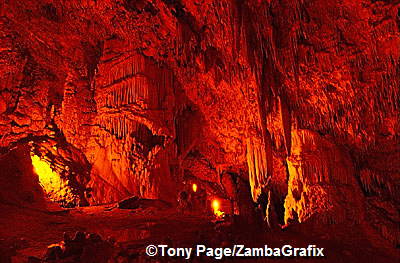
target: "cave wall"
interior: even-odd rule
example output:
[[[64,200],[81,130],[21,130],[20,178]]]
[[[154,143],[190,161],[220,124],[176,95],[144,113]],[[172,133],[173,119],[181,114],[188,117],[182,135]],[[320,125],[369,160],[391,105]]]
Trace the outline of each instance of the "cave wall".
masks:
[[[38,183],[38,178],[35,176],[32,165],[30,161],[29,146],[26,145],[13,148],[8,153],[2,153],[0,163],[2,170],[0,180],[2,187],[0,191],[0,201],[2,205],[22,207],[26,206],[45,207],[45,199],[43,194],[43,190]]]
[[[79,151],[84,160],[77,160],[89,175],[78,181],[79,187],[86,188],[86,196],[91,204],[113,202],[132,195],[173,201],[185,182],[198,179],[211,194],[232,199],[223,177],[232,174],[249,183],[252,201],[260,202],[268,219],[276,212],[281,224],[296,221],[303,222],[313,217],[321,217],[320,222],[341,222],[369,220],[376,230],[395,243],[396,235],[390,234],[398,221],[399,181],[399,62],[400,50],[398,1],[299,1],[246,1],[242,0],[210,1],[172,1],[168,0],[140,1],[41,1],[5,1],[1,7],[0,68],[0,145],[5,151],[13,145],[31,140],[56,140],[61,149],[71,147]]]

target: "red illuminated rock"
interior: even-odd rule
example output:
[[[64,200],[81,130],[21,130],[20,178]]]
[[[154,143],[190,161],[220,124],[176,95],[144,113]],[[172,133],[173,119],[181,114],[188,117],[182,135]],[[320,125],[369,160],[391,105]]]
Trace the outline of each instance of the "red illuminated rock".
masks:
[[[53,163],[57,173],[61,175],[70,167],[71,175],[66,176],[80,199],[95,204],[119,201],[130,196],[176,201],[184,185],[196,179],[209,195],[231,200],[247,216],[254,212],[242,205],[263,200],[261,206],[277,216],[281,224],[294,220],[304,222],[313,217],[319,218],[317,222],[370,222],[379,233],[393,241],[398,215],[400,161],[399,152],[399,61],[400,51],[399,28],[399,5],[394,1],[290,1],[196,1],[93,1],[40,1],[9,1],[1,5],[0,35],[0,147],[4,153],[17,144],[31,143],[38,152]],[[380,216],[381,209],[388,212],[389,216]]]

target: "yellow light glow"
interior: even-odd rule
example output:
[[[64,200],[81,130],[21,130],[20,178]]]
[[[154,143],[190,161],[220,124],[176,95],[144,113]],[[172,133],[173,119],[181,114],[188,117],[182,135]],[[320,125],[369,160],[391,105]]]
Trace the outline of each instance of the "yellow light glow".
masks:
[[[220,202],[216,199],[215,198],[212,202],[212,206],[214,213],[217,217],[223,217],[225,213],[221,211],[220,210]]]
[[[73,195],[70,190],[66,183],[60,178],[59,174],[53,171],[49,163],[39,157],[39,156],[32,154],[31,157],[33,167],[35,172],[38,176],[39,182],[42,187],[44,191],[52,201],[60,202],[64,202],[69,201],[73,199]]]
[[[212,203],[212,207],[214,211],[214,212],[219,210],[220,206],[219,201],[215,199],[214,199]]]
[[[59,176],[55,173],[53,171],[50,166],[47,162],[42,160],[39,156],[35,155],[31,156],[33,166],[35,171],[39,178],[40,185],[47,191],[45,192],[52,192],[52,191],[60,189],[61,185],[61,180]]]
[[[197,192],[197,184],[193,184],[192,187],[193,192]]]

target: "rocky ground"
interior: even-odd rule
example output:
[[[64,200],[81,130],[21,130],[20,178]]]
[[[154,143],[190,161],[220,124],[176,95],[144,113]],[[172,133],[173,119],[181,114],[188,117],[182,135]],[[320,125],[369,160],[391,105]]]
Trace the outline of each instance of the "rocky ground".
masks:
[[[289,244],[296,246],[306,246],[311,243],[325,248],[326,257],[319,259],[289,259],[288,262],[395,262],[399,259],[394,249],[382,249],[380,242],[385,242],[380,239],[371,240],[362,235],[359,230],[340,226],[326,226],[326,234],[314,232],[307,226],[293,226],[284,230],[278,229],[263,233],[253,227],[239,222],[233,223],[228,220],[224,222],[217,222],[214,216],[205,216],[200,214],[182,213],[172,208],[163,209],[157,208],[119,209],[114,205],[67,209],[61,209],[54,206],[47,210],[1,205],[2,214],[0,234],[2,247],[1,262],[42,262],[38,260],[48,258],[48,262],[167,262],[175,261],[183,263],[183,259],[157,257],[151,258],[145,255],[145,247],[150,244],[167,244],[172,247],[191,247],[197,244],[204,244],[211,247],[223,247],[235,244],[243,244],[256,247],[266,244],[271,247]],[[57,253],[47,247],[65,240],[79,239],[83,232],[88,233],[87,240],[105,240],[100,243],[79,241],[77,247],[84,248],[86,252],[78,253],[77,261],[73,261],[74,256],[63,260],[50,261]],[[195,258],[189,262],[205,262],[207,258]],[[269,262],[269,260],[251,259],[244,262]],[[329,231],[335,231],[335,236],[330,235]],[[226,259],[235,262],[239,259]]]
[[[210,220],[198,216],[186,217],[173,210],[145,209],[133,213],[116,209],[108,211],[101,204],[114,203],[132,196],[175,203],[179,193],[196,183],[209,200],[216,198],[235,205],[238,214],[250,222],[244,227],[235,225],[231,228],[238,237],[245,236],[252,226],[260,233],[270,233],[262,241],[277,242],[286,238],[296,241],[326,240],[333,260],[393,262],[391,258],[374,256],[375,247],[386,248],[388,255],[400,242],[400,123],[400,2],[396,0],[103,0],[22,0],[17,1],[0,1],[0,192],[2,235],[4,242],[17,245],[17,256],[26,255],[38,256],[50,244],[60,241],[66,231],[72,236],[79,230],[105,235],[125,236],[115,230],[143,228],[150,233],[149,239],[158,240],[166,230],[170,236],[179,235],[171,225],[181,225],[191,229],[186,238],[196,240],[200,231],[212,236],[214,232],[202,229]],[[92,205],[92,208],[75,208],[59,214],[49,214],[44,206],[33,205],[46,196],[68,208]],[[260,216],[265,216],[267,224],[255,224]],[[281,225],[289,225],[285,232],[275,232]],[[262,207],[257,216],[251,209],[255,206]]]

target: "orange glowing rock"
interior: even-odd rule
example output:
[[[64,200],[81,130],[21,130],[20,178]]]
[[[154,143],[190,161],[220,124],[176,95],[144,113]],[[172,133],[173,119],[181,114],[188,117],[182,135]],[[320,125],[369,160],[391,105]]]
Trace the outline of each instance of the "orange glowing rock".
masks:
[[[192,187],[193,192],[197,192],[197,184],[193,184]]]
[[[36,155],[32,154],[31,157],[33,167],[35,172],[38,176],[39,182],[45,193],[46,193],[50,200],[57,202],[63,203],[67,203],[73,201],[75,197],[68,185],[68,180],[63,180],[58,173],[55,172],[47,161]]]
[[[61,180],[59,176],[54,172],[53,171],[48,163],[40,158],[40,157],[36,155],[32,155],[31,158],[33,167],[39,178],[40,185],[44,188],[46,192],[51,192],[56,190],[60,188],[61,186]]]

